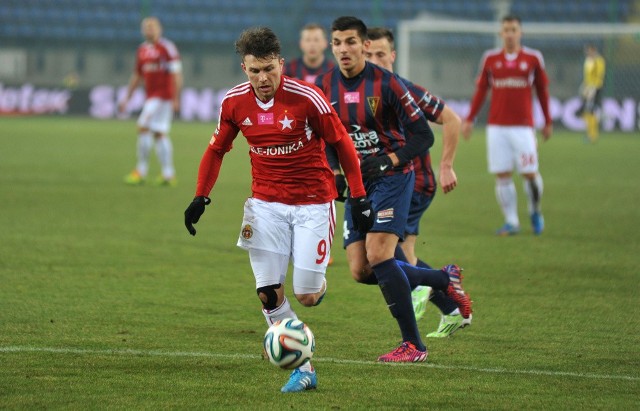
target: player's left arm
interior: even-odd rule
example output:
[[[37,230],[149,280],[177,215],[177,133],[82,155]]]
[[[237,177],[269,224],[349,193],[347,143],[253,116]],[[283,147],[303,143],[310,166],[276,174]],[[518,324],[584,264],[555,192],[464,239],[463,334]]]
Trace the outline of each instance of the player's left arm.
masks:
[[[168,61],[167,65],[169,73],[171,73],[171,80],[173,83],[173,88],[174,92],[172,102],[174,112],[178,112],[180,108],[180,98],[183,85],[183,77],[182,62],[177,47],[170,41],[163,42],[165,47],[166,57]]]
[[[441,113],[435,122],[441,124],[443,133],[443,148],[439,167],[440,171],[439,175],[440,185],[445,193],[452,191],[457,185],[457,177],[453,167],[454,160],[460,134],[461,126],[461,118],[451,109],[445,105]]]
[[[443,149],[439,169],[440,167],[439,179],[440,185],[445,193],[452,191],[457,186],[457,177],[453,168],[453,164],[461,128],[461,119],[455,112],[448,107],[442,99],[437,96],[430,93],[426,88],[403,79],[406,86],[412,94],[418,105],[428,120],[436,123],[442,125],[443,137]]]
[[[536,90],[536,94],[540,104],[543,115],[545,120],[545,124],[542,130],[542,133],[544,141],[548,140],[551,136],[553,131],[553,125],[550,113],[549,105],[548,78],[544,66],[544,62],[540,55],[538,62],[538,64],[535,70],[534,83]]]

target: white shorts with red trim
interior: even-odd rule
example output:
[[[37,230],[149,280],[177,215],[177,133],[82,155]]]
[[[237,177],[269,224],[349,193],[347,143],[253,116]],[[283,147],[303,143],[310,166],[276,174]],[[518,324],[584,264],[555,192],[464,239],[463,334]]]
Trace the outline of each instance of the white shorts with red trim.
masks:
[[[520,173],[534,173],[538,171],[538,165],[537,143],[533,127],[523,126],[503,126],[489,125],[487,128],[487,148],[488,168],[490,173],[494,174],[504,172],[511,172],[515,169]]]

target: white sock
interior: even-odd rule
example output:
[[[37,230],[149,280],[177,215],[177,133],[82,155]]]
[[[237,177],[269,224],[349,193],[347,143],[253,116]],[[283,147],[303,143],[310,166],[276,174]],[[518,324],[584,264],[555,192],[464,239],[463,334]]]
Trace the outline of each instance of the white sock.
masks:
[[[515,184],[511,177],[505,177],[503,178],[496,178],[496,184],[495,189],[496,197],[504,216],[506,223],[508,223],[515,227],[519,227],[519,222],[517,206],[517,194]]]
[[[451,313],[445,315],[450,315],[448,316],[455,315],[459,315],[461,314],[459,308],[454,309]]]
[[[292,309],[286,296],[283,302],[279,307],[272,310],[267,310],[263,309],[262,311],[265,317],[268,326],[270,326],[277,321],[287,318],[292,318],[297,319],[298,317]]]
[[[142,177],[146,177],[148,170],[148,166],[150,153],[153,146],[153,137],[150,131],[142,132],[138,135],[137,150],[137,161],[136,170]]]
[[[543,181],[541,175],[537,172],[535,178],[532,180],[525,179],[523,183],[525,192],[527,196],[527,200],[528,210],[530,215],[536,212],[541,213],[541,199],[543,191]]]
[[[156,152],[160,162],[162,170],[162,174],[163,178],[168,179],[172,179],[175,175],[175,170],[173,164],[173,149],[171,140],[168,135],[160,136],[156,141]]]

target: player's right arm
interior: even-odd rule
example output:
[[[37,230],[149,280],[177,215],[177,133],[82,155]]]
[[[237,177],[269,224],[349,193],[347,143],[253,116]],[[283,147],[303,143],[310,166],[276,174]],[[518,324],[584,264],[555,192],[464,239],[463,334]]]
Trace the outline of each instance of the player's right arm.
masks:
[[[195,195],[208,197],[217,180],[224,155],[232,148],[232,143],[238,134],[239,129],[230,117],[228,108],[229,100],[224,100],[222,105],[218,123],[207,148],[204,153],[199,166],[197,183]]]
[[[194,198],[184,213],[185,219],[185,225],[190,234],[196,236],[196,230],[193,225],[197,223],[205,210],[205,206],[211,203],[209,195],[218,177],[223,157],[231,149],[233,140],[237,135],[239,130],[235,124],[226,114],[225,104],[229,101],[223,101],[220,115],[217,127],[203,156],[199,166],[195,197]]]
[[[487,67],[487,53],[484,54],[482,61],[480,70],[476,82],[476,88],[470,104],[469,112],[462,125],[461,130],[464,139],[468,140],[471,136],[473,129],[473,123],[484,102],[487,93],[490,86],[489,77],[489,73]]]
[[[118,107],[120,113],[125,113],[127,104],[133,93],[140,83],[142,79],[140,74],[137,70],[132,73],[129,81],[126,94],[123,100],[119,103]]]

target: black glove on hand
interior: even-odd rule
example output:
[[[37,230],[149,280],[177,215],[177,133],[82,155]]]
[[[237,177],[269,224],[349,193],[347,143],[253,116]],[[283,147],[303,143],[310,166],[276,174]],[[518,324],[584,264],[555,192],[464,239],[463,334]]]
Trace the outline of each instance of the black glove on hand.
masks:
[[[364,234],[364,233],[368,232],[373,225],[374,221],[374,213],[369,200],[365,197],[360,197],[356,198],[349,198],[349,203],[351,206],[351,212],[354,228]]]
[[[393,164],[391,158],[386,155],[381,155],[377,156],[371,156],[362,161],[360,165],[361,172],[364,179],[371,179],[380,177],[393,168]]]
[[[338,194],[336,201],[340,202],[344,202],[346,199],[345,194],[347,187],[347,182],[345,176],[342,174],[336,174],[335,177],[335,183]]]
[[[197,223],[199,219],[205,210],[205,206],[211,203],[210,198],[203,196],[195,197],[184,213],[185,217],[185,225],[190,234],[194,236],[196,235],[196,230],[193,225]]]

